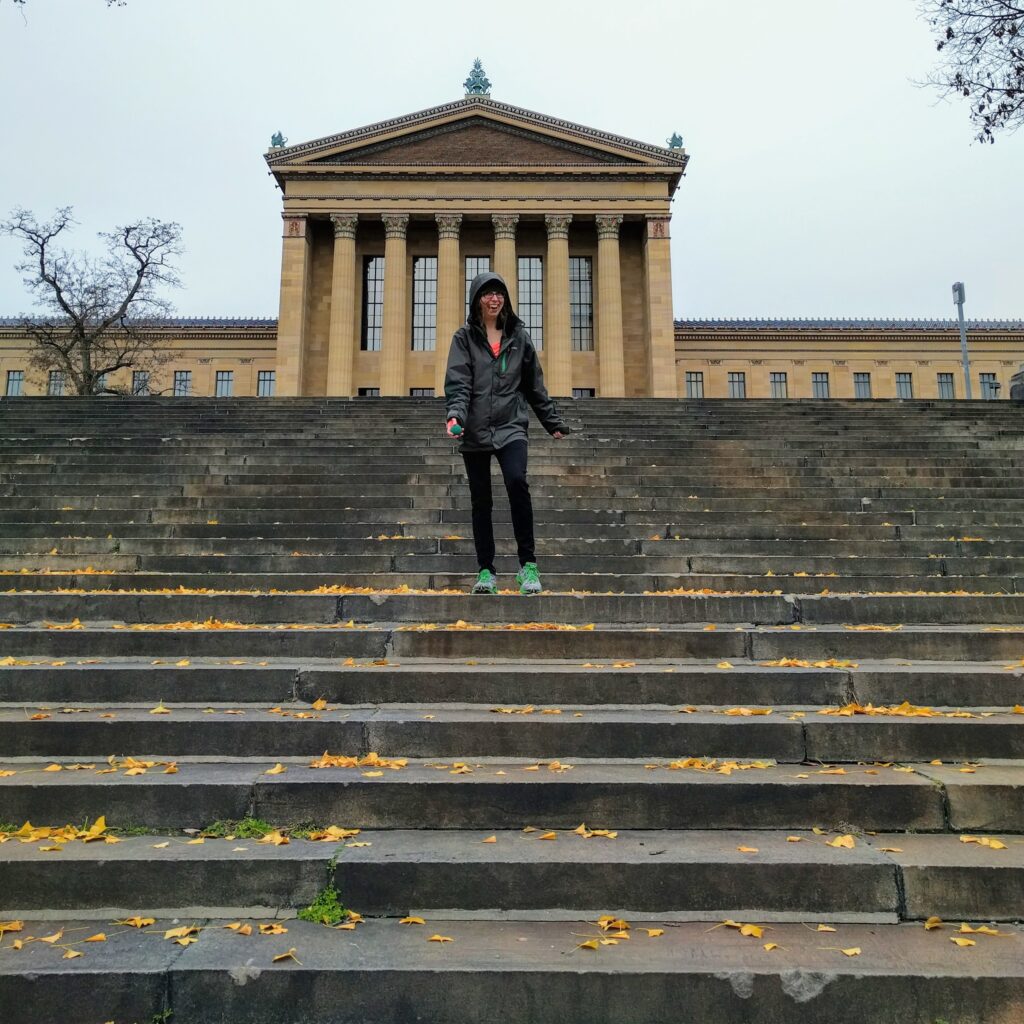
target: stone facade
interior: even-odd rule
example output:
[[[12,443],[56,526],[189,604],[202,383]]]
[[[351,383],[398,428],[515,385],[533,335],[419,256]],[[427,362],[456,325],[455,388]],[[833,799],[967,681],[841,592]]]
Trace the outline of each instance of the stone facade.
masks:
[[[689,162],[684,150],[651,146],[477,96],[265,154],[283,197],[279,320],[172,319],[158,329],[158,344],[171,357],[150,380],[151,390],[174,394],[176,372],[194,395],[331,396],[441,394],[450,337],[466,317],[466,279],[482,261],[505,277],[518,312],[531,303],[546,381],[554,396],[725,398],[965,397],[956,321],[673,320],[670,259],[671,201]],[[973,397],[1010,398],[1010,380],[1024,361],[1024,321],[977,321],[970,324]],[[30,368],[25,337],[13,319],[0,320],[0,394],[46,394],[51,382]],[[110,384],[127,389],[132,377],[126,372]]]

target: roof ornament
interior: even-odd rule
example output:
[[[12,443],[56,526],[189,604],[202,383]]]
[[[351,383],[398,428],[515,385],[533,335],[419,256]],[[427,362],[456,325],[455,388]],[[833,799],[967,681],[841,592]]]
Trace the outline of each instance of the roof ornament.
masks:
[[[489,99],[491,83],[484,72],[481,60],[477,58],[474,62],[468,78],[463,83],[466,90],[466,98],[481,96]]]
[[[278,131],[271,136],[271,148],[283,148],[287,143],[288,139],[284,136],[282,132]]]
[[[683,138],[676,132],[674,132],[666,141],[668,148],[674,150],[683,148]]]

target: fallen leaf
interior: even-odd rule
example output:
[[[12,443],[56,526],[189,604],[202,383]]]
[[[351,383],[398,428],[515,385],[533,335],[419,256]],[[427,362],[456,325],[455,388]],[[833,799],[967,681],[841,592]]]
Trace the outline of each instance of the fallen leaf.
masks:
[[[834,927],[823,924],[819,924],[816,930],[817,932],[826,933],[833,933],[838,930]]]
[[[107,940],[106,934],[102,932],[93,935],[83,940],[85,942],[103,942]]]
[[[597,939],[592,939],[583,942],[575,948],[579,949],[599,950],[599,943]]]
[[[778,944],[769,942],[763,945],[763,949],[766,951],[772,951],[779,948]]]
[[[658,937],[664,935],[664,929],[654,928],[645,929],[649,937]]]
[[[71,949],[67,949],[63,955],[61,959],[71,959],[85,955],[78,951]]]
[[[426,923],[425,919],[415,916],[411,916],[400,919],[399,923],[409,925],[425,925]]]
[[[156,922],[155,919],[150,917],[143,917],[135,916],[129,918],[116,921],[115,924],[139,928],[143,928]]]
[[[481,841],[484,844],[493,844],[497,843],[497,839],[495,835],[493,835],[488,837]]]
[[[437,942],[441,943],[450,942],[454,941],[453,938],[447,936],[443,936],[439,934],[435,934],[428,939],[428,941],[433,942]]]
[[[840,950],[843,954],[849,957],[856,956],[861,954],[861,947],[852,947]]]
[[[540,840],[557,840],[557,833],[553,831],[549,831],[537,837],[539,841]]]
[[[827,841],[825,845],[835,848],[855,849],[856,845],[855,838],[851,835],[844,835],[837,837],[833,840]]]
[[[259,935],[278,935],[287,933],[288,928],[277,922],[259,924]]]
[[[276,775],[284,773],[287,769],[282,763],[278,762],[270,769],[266,770],[264,774],[271,775]]]
[[[759,849],[754,847],[744,846],[742,845],[737,847],[737,851],[743,853],[758,853]]]
[[[939,929],[944,926],[940,917],[936,916],[931,916],[924,922],[924,928],[929,931]]]
[[[289,959],[301,965],[301,961],[298,960],[296,955],[297,949],[293,947],[285,952],[277,955],[272,958],[272,963],[280,962]]]
[[[976,945],[976,941],[971,939],[963,938],[956,936],[951,936],[950,941],[961,947],[967,947]]]

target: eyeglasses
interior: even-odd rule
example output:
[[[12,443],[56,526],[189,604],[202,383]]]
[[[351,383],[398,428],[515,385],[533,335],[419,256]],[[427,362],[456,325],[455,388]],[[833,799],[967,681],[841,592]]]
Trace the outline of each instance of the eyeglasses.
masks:
[[[496,295],[504,298],[504,293],[502,289],[498,288],[491,288],[483,290],[480,294],[480,298],[485,298],[492,295]]]

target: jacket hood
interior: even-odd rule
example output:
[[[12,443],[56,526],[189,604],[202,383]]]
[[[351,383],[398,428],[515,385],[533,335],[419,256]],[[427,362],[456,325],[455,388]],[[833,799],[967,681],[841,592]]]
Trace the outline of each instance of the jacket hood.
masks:
[[[492,272],[484,272],[475,276],[470,285],[470,293],[467,322],[474,325],[481,325],[481,321],[475,314],[477,300],[486,285],[498,284],[504,293],[506,318],[504,333],[508,334],[521,322],[513,309],[506,283],[500,274]]]

